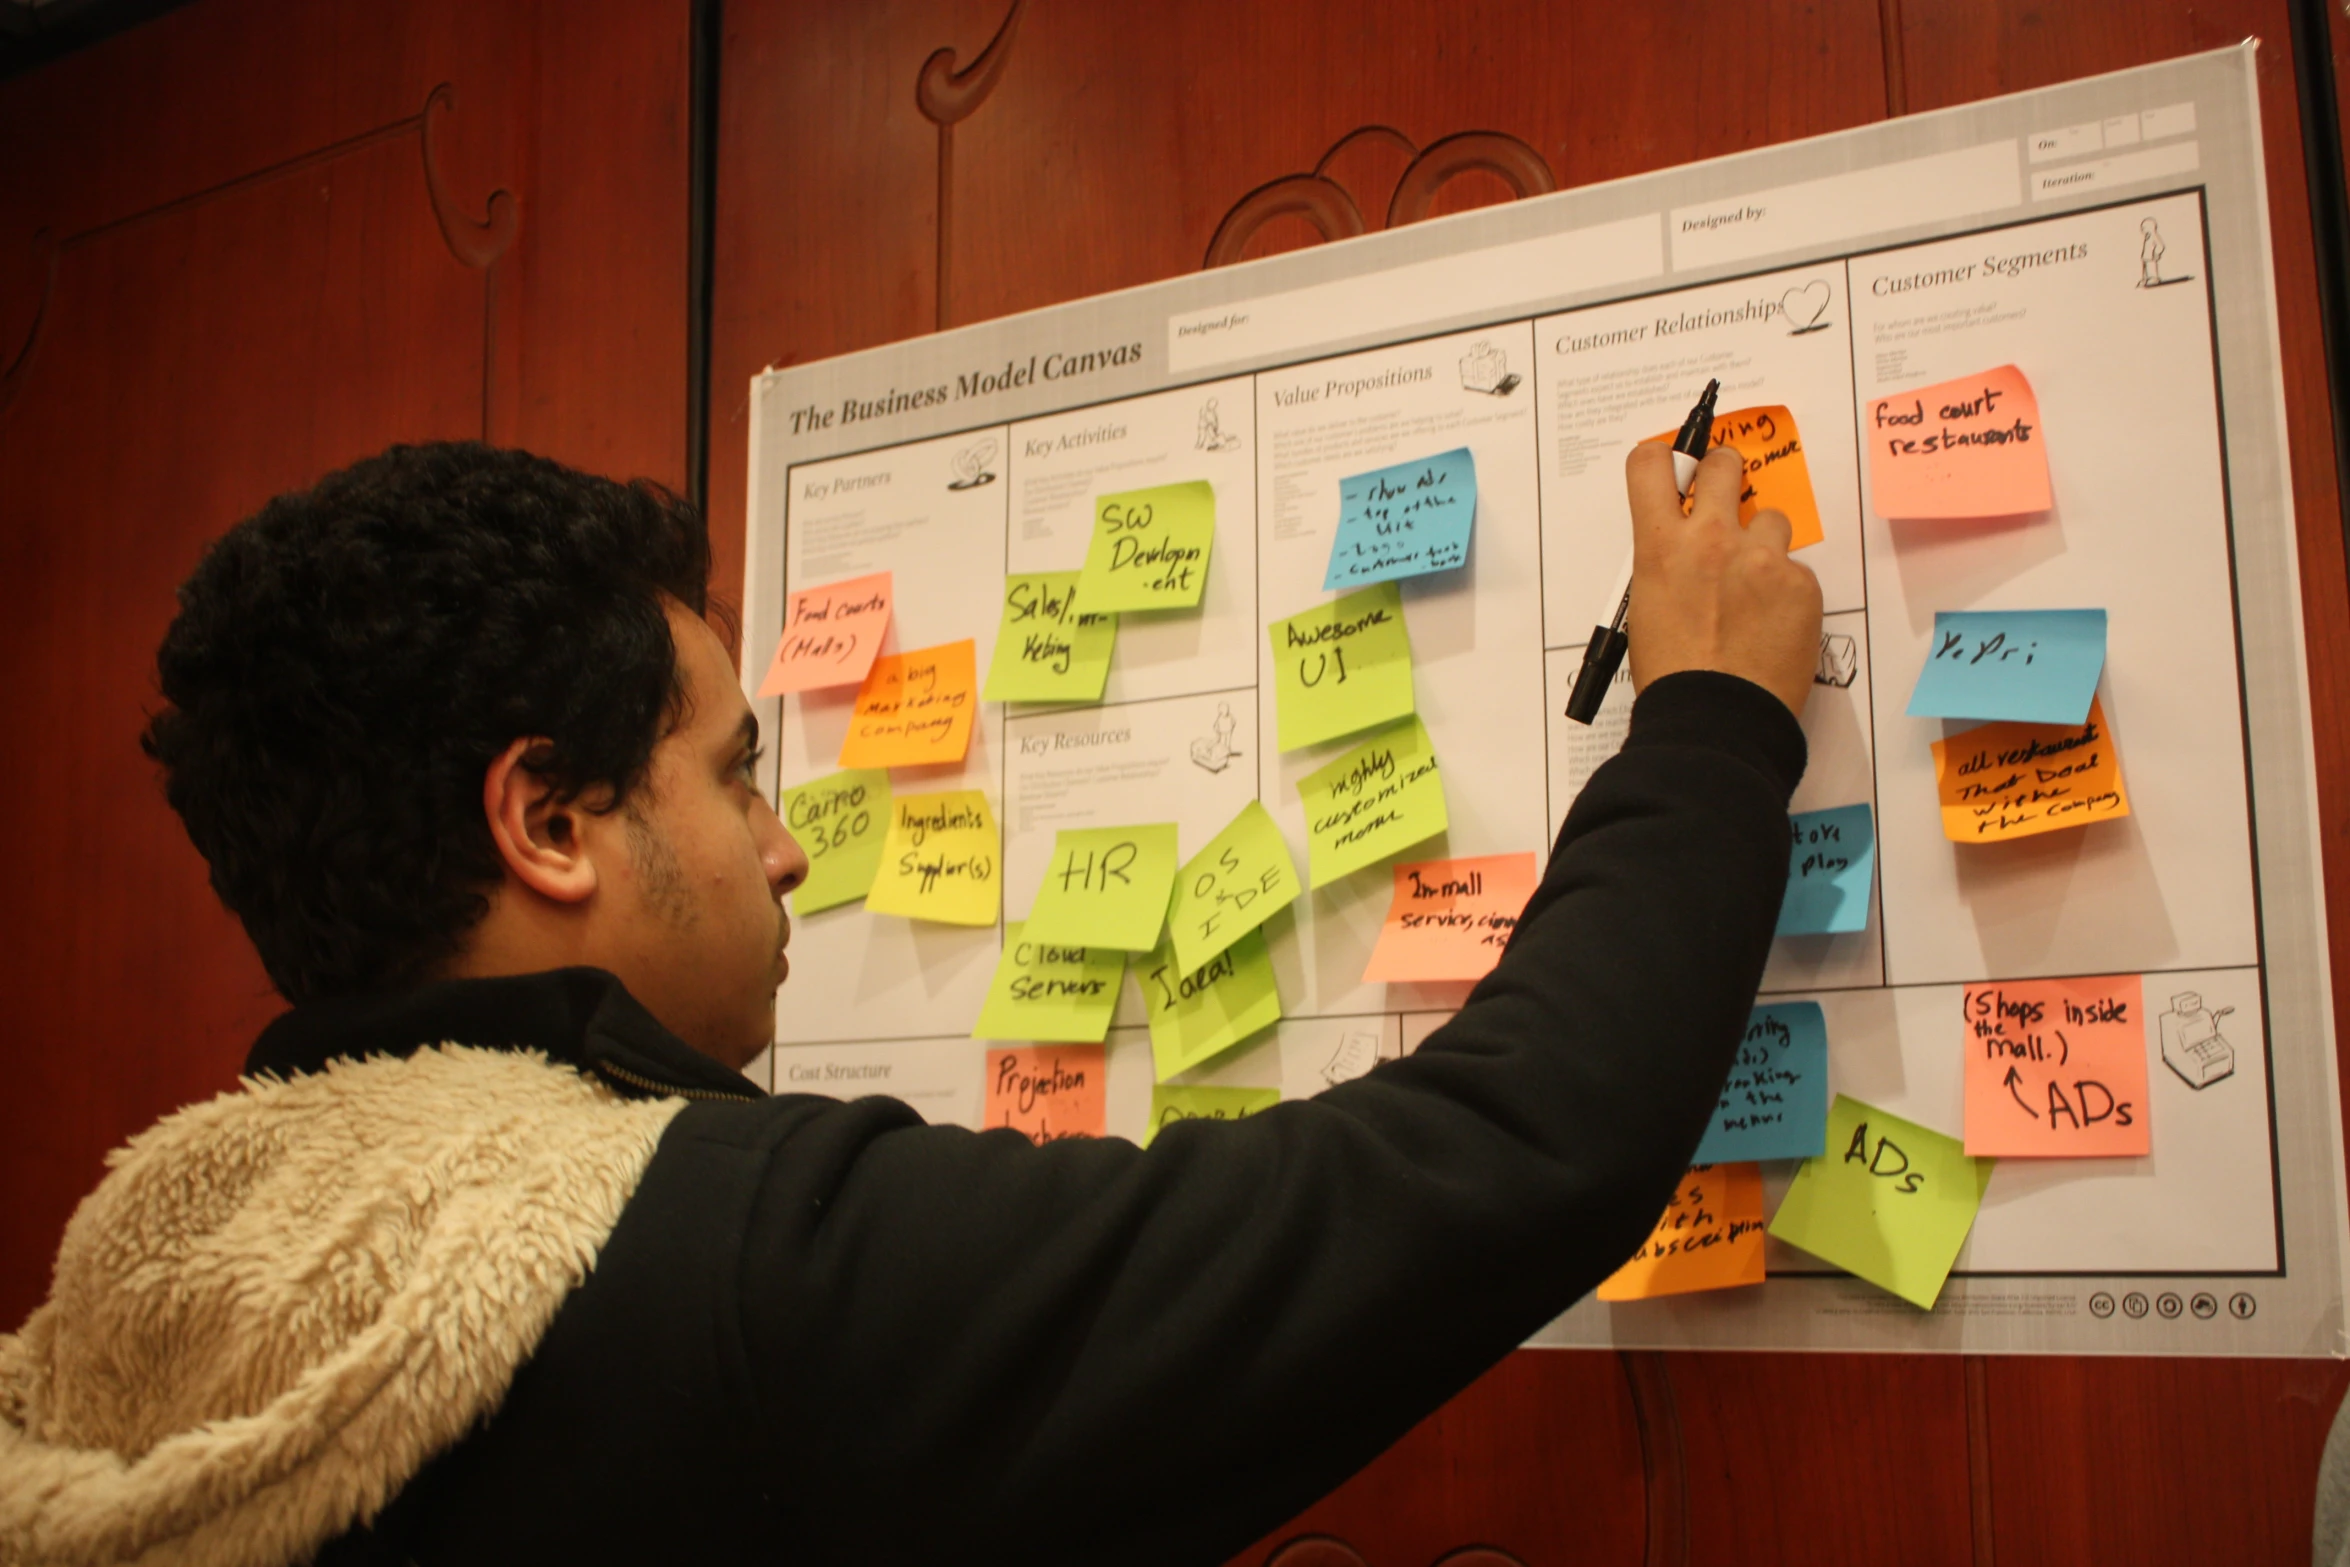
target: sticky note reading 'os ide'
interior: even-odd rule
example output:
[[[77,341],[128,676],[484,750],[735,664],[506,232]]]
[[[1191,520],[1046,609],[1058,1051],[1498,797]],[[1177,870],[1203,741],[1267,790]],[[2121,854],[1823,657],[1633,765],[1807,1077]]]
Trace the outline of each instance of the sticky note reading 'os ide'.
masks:
[[[960,762],[967,751],[977,698],[974,643],[970,639],[876,659],[859,690],[839,759],[843,768],[879,768]]]
[[[798,591],[789,596],[788,619],[773,660],[759,688],[760,697],[860,683],[864,679],[881,645],[890,617],[893,590],[891,572],[884,571],[832,584]]]
[[[1001,621],[983,696],[992,702],[1077,703],[1099,702],[1103,694],[1118,630],[1115,615],[1082,613],[1076,609],[1077,571],[1014,574],[1006,579]]]
[[[864,897],[876,874],[891,818],[891,789],[886,771],[853,769],[783,790],[781,816],[809,859],[809,874],[792,895],[795,915],[807,915]]]
[[[1099,1044],[1064,1044],[990,1049],[987,1053],[983,1129],[1006,1127],[1019,1131],[1037,1145],[1073,1137],[1098,1137],[1105,1133],[1106,1050]]]
[[[1077,591],[1090,614],[1187,608],[1200,602],[1214,538],[1215,512],[1213,488],[1208,482],[1196,481],[1097,497],[1094,528]]]
[[[1457,568],[1466,563],[1477,503],[1477,483],[1473,454],[1465,447],[1343,479],[1340,484],[1340,514],[1324,584],[1328,591]]]
[[[1173,822],[1132,826],[1059,830],[1041,887],[1025,925],[1033,939],[1138,952],[1149,950],[1158,944],[1177,867],[1178,829]]]
[[[1144,1000],[1156,1076],[1162,1080],[1206,1061],[1279,1021],[1282,1013],[1269,953],[1262,931],[1250,931],[1196,971],[1182,971],[1170,947],[1163,946],[1137,963],[1136,972]]]
[[[1416,716],[1379,733],[1298,782],[1309,830],[1309,884],[1316,889],[1346,874],[1405,850],[1445,829],[1448,822],[1438,762],[1423,724]]]
[[[1816,1001],[1770,1003],[1754,1007],[1737,1056],[1695,1157],[1701,1162],[1816,1157],[1825,1151],[1828,1101],[1827,1038],[1823,1009]]]
[[[2045,442],[2034,392],[2020,369],[2011,365],[1872,401],[1866,423],[1873,505],[1887,518],[1936,519],[2011,516],[2047,511],[2053,506]]]
[[[2077,725],[1998,723],[1976,727],[1931,745],[1945,837],[1957,843],[1988,843],[2088,825],[2131,814],[2117,753],[2099,702],[2092,701],[2086,722]]]
[[[1288,847],[1270,814],[1259,801],[1250,800],[1216,836],[1178,872],[1166,914],[1175,958],[1182,973],[1193,973],[1249,931],[1255,930],[1299,895],[1301,888]]]
[[[1172,1125],[1191,1120],[1231,1121],[1257,1114],[1279,1102],[1281,1092],[1276,1088],[1221,1087],[1160,1084],[1154,1087],[1149,1115],[1149,1119],[1141,1145],[1147,1147],[1159,1132]]]
[[[1852,933],[1866,929],[1872,884],[1875,849],[1871,807],[1863,803],[1791,815],[1790,875],[1775,932],[1778,936]]]
[[[1365,982],[1472,981],[1482,978],[1497,963],[1539,878],[1534,854],[1522,853],[1398,864],[1394,868],[1394,889],[1387,915],[1364,975]]]
[[[976,789],[896,796],[879,866],[866,902],[869,911],[956,925],[983,926],[995,924],[1000,910],[1000,839],[985,793]]]
[[[1041,942],[1028,938],[1020,921],[1006,925],[1004,949],[972,1034],[977,1038],[1053,1042],[1099,1042],[1106,1036],[1125,972],[1127,953]]]
[[[1767,1232],[1924,1309],[1932,1308],[1978,1212],[1994,1161],[1969,1158],[1958,1141],[1840,1094],[1830,1106],[1827,1153],[1803,1164]]]
[[[1388,722],[1414,712],[1412,660],[1399,589],[1392,583],[1380,583],[1268,626],[1276,688],[1279,749],[1287,752]]]
[[[1964,994],[1965,1060],[1965,1148],[1970,1155],[2035,1157],[2146,1156],[2151,1150],[2148,1104],[2148,1058],[2141,976],[2134,975],[2021,981],[1969,986]]]
[[[2107,615],[2104,609],[1937,612],[1924,666],[1906,709],[1908,716],[2076,724],[2086,719],[2106,659]]]
[[[1678,1186],[1650,1236],[1624,1265],[1600,1284],[1595,1292],[1602,1301],[1619,1302],[1765,1282],[1763,1187],[1759,1170],[1752,1162],[1693,1166]]]
[[[1791,550],[1822,542],[1824,534],[1800,434],[1793,414],[1784,404],[1737,409],[1717,416],[1709,436],[1709,448],[1728,446],[1738,450],[1745,464],[1739,504],[1739,520],[1744,526],[1761,510],[1775,509],[1789,518]],[[1670,441],[1679,431],[1663,431],[1650,439]]]

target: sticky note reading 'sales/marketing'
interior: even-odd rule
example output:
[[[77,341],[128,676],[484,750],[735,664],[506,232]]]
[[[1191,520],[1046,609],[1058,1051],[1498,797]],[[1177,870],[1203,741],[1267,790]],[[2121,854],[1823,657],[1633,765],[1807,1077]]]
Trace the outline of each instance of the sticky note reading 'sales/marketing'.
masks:
[[[1187,608],[1197,605],[1204,589],[1215,532],[1214,488],[1207,482],[1197,481],[1097,497],[1095,504],[1095,525],[1077,590],[1089,614]]]
[[[1925,662],[1907,707],[1907,716],[2077,724],[2086,719],[2106,659],[2107,615],[2103,609],[1937,612]]]
[[[1157,946],[1176,870],[1179,837],[1175,823],[1162,823],[1120,827],[1059,830],[1041,887],[1025,925],[1035,939],[1143,952]]]
[[[879,650],[889,620],[892,601],[892,573],[884,571],[829,585],[797,591],[789,595],[788,618],[773,661],[758,691],[761,697],[860,683]]]
[[[1466,447],[1346,478],[1340,483],[1340,514],[1324,585],[1328,591],[1457,568],[1466,563],[1477,504],[1477,482],[1473,453]]]
[[[2016,981],[1969,986],[1964,993],[1965,1148],[1972,1155],[2037,1157],[2144,1156],[2151,1152],[2148,1106],[2148,1056],[2141,976],[2135,975]]]
[[[2092,701],[2086,722],[2078,724],[1994,723],[1970,729],[1931,745],[1945,836],[1957,843],[1987,843],[2089,825],[2131,814],[2117,752],[2099,702]]]
[[[1852,933],[1866,929],[1873,879],[1875,852],[1872,809],[1863,803],[1791,815],[1790,874],[1775,932],[1779,936]]]
[[[1103,695],[1118,628],[1114,615],[1083,613],[1076,608],[1077,571],[1014,574],[1006,579],[1002,616],[983,697],[993,702],[1098,702]]]
[[[973,1032],[976,1038],[1054,1042],[1100,1042],[1106,1035],[1126,968],[1127,953],[1037,941],[1027,936],[1022,922],[1008,922],[1005,930],[1004,949]]]
[[[1363,978],[1368,982],[1413,982],[1472,981],[1481,978],[1497,964],[1539,879],[1534,854],[1524,853],[1397,864],[1390,907]]]
[[[806,915],[865,897],[876,872],[891,818],[891,791],[887,772],[878,769],[845,771],[782,791],[782,818],[808,858],[809,874],[792,895],[794,914]]]
[[[1106,1083],[1105,1050],[1100,1044],[1065,1044],[992,1049],[987,1052],[983,1130],[1008,1126],[1040,1145],[1070,1137],[1098,1137],[1105,1133]]]
[[[1448,820],[1437,759],[1423,723],[1416,716],[1382,731],[1298,782],[1309,830],[1309,883],[1315,888],[1406,849],[1447,828]]]
[[[1822,1007],[1815,1001],[1769,1003],[1754,1007],[1738,1053],[1695,1157],[1702,1162],[1816,1157],[1824,1151],[1828,1102],[1826,1026]]]
[[[1763,1187],[1760,1172],[1752,1162],[1693,1166],[1677,1188],[1649,1237],[1624,1265],[1598,1286],[1595,1295],[1602,1301],[1619,1302],[1765,1282]]]
[[[1887,518],[1936,519],[2012,516],[2048,511],[2052,502],[2045,438],[2033,390],[2021,370],[2012,364],[1916,390],[1882,397],[1869,404],[1865,424],[1873,506]]]
[[[1717,416],[1709,434],[1708,449],[1729,446],[1739,451],[1744,464],[1738,516],[1743,526],[1762,510],[1778,510],[1790,520],[1790,549],[1800,549],[1822,541],[1824,534],[1799,430],[1791,410],[1780,404],[1737,409]],[[1678,430],[1667,430],[1651,439],[1672,440]]]
[[[977,697],[974,643],[970,639],[876,659],[859,690],[839,759],[843,768],[878,768],[959,762],[967,751]]]
[[[1932,1308],[1976,1217],[1994,1162],[1969,1157],[1957,1140],[1840,1094],[1829,1109],[1826,1153],[1803,1164],[1767,1229],[1769,1233],[1924,1309]]]
[[[1219,833],[1177,873],[1167,912],[1174,956],[1183,973],[1192,973],[1295,899],[1302,890],[1285,840],[1263,803],[1251,799]]]
[[[1399,589],[1392,583],[1379,583],[1268,626],[1277,702],[1279,749],[1287,752],[1391,721],[1414,712],[1412,660]]]
[[[994,925],[1000,910],[1000,844],[996,824],[984,793],[975,789],[896,796],[880,863],[866,901],[869,911],[944,923],[973,926]]]

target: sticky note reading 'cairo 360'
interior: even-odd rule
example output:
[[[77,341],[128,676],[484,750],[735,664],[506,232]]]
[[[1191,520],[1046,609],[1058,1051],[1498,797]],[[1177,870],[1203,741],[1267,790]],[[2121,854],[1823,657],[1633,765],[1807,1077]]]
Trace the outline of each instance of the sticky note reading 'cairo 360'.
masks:
[[[2141,976],[2134,975],[2017,981],[1969,986],[1964,993],[1965,1062],[1965,1148],[1970,1155],[2031,1157],[2142,1156],[2151,1154],[2146,1030]]]
[[[792,895],[794,914],[803,916],[865,897],[875,875],[891,819],[891,790],[887,772],[880,770],[849,770],[783,790],[781,816],[809,859],[809,874]]]
[[[1017,573],[1006,579],[1002,616],[983,697],[992,702],[1077,703],[1099,702],[1104,692],[1118,626],[1114,615],[1082,613],[1075,607],[1078,572]]]
[[[883,571],[837,583],[793,592],[789,597],[788,618],[774,658],[758,692],[761,697],[861,683],[880,648],[890,617],[893,590],[891,572]]]
[[[1817,1002],[1799,1001],[1754,1006],[1741,1045],[1695,1157],[1702,1162],[1816,1157],[1825,1151],[1828,1101],[1827,1036],[1823,1010]]]
[[[1141,1144],[1147,1147],[1157,1134],[1172,1125],[1191,1120],[1236,1121],[1261,1112],[1280,1102],[1280,1091],[1276,1088],[1197,1086],[1160,1084],[1154,1087],[1147,1126]]]
[[[1059,830],[1040,890],[1025,925],[1033,939],[1137,952],[1148,951],[1158,944],[1177,867],[1178,829],[1174,823]]]
[[[2102,609],[1937,612],[1925,662],[1906,709],[1908,716],[2079,724],[2087,715],[2106,659],[2107,613]]]
[[[1392,583],[1379,583],[1268,626],[1276,689],[1279,749],[1287,752],[1395,720],[1414,712],[1412,660],[1399,589]]]
[[[1178,872],[1166,913],[1175,957],[1182,973],[1195,972],[1243,935],[1255,929],[1297,897],[1302,889],[1288,847],[1271,815],[1259,801],[1252,800]]]
[[[1768,1233],[1924,1309],[1932,1309],[1978,1212],[1994,1161],[1969,1158],[1957,1140],[1838,1094],[1827,1118],[1828,1152],[1804,1163],[1768,1227]]]
[[[1138,961],[1135,970],[1144,1000],[1156,1076],[1162,1080],[1206,1061],[1279,1021],[1283,1015],[1267,946],[1262,931],[1250,931],[1196,971],[1184,972],[1167,945]]]
[[[879,768],[960,762],[967,751],[977,699],[974,643],[970,639],[876,659],[859,690],[839,759],[843,768]]]
[[[1871,402],[1864,423],[1874,509],[1887,518],[1939,519],[2013,516],[2047,511],[2053,506],[2045,439],[2033,390],[2020,369],[2012,364]]]
[[[1298,782],[1309,830],[1309,884],[1316,889],[1346,874],[1405,850],[1445,829],[1448,822],[1438,762],[1423,724],[1416,716],[1382,731]]]
[[[1945,836],[1957,843],[1986,843],[2085,826],[2131,814],[2116,749],[2099,702],[2092,701],[2086,722],[2074,725],[1997,723],[1970,729],[1931,745]]]
[[[1783,404],[1737,409],[1717,416],[1709,436],[1709,449],[1728,446],[1738,450],[1745,466],[1739,502],[1739,520],[1743,526],[1765,509],[1784,513],[1790,524],[1790,549],[1800,549],[1823,541],[1824,533],[1800,435],[1793,413]],[[1669,441],[1679,432],[1670,429],[1650,438]]]
[[[869,911],[956,925],[983,926],[995,924],[1000,910],[1000,839],[985,793],[976,789],[896,796],[879,866],[865,904]]]
[[[1063,1044],[990,1049],[985,1060],[986,1085],[982,1129],[1011,1127],[1039,1145],[1067,1138],[1103,1136],[1106,1128],[1106,1051],[1100,1044]]]
[[[1198,604],[1204,588],[1216,526],[1213,487],[1205,481],[1197,481],[1097,497],[1095,504],[1095,525],[1077,591],[1089,614],[1188,608]]]
[[[1763,1187],[1759,1170],[1752,1162],[1693,1166],[1677,1187],[1650,1236],[1624,1265],[1600,1284],[1595,1292],[1602,1301],[1620,1302],[1765,1282]]]
[[[1038,942],[1028,937],[1021,922],[1008,922],[1004,948],[972,1035],[976,1038],[1052,1042],[1099,1042],[1105,1038],[1124,976],[1128,954],[1119,951]]]
[[[1539,879],[1534,854],[1524,853],[1406,863],[1394,866],[1394,890],[1387,916],[1363,977],[1367,983],[1473,981],[1481,978],[1497,964]]]
[[[1467,560],[1477,502],[1477,481],[1472,451],[1465,447],[1343,479],[1340,484],[1340,514],[1323,587],[1334,590],[1457,568]]]
[[[1775,932],[1778,936],[1853,933],[1866,928],[1872,884],[1875,848],[1871,807],[1863,803],[1791,815],[1790,875]]]

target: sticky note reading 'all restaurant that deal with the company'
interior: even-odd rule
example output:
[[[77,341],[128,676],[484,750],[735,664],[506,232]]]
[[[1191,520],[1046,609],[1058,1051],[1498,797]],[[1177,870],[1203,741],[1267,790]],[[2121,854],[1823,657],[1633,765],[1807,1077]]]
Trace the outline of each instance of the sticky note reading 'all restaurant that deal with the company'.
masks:
[[[807,915],[864,897],[874,878],[891,819],[891,789],[886,771],[852,769],[782,791],[782,819],[809,859],[808,875],[792,895],[794,914]]]
[[[1302,890],[1285,839],[1263,804],[1253,799],[1177,873],[1167,912],[1174,956],[1182,973],[1191,973],[1292,902]]]
[[[1472,451],[1464,447],[1342,479],[1340,486],[1340,514],[1323,587],[1331,591],[1457,568],[1467,560],[1477,502],[1477,481]]]
[[[2151,1152],[2148,1085],[2148,1058],[2141,975],[1998,982],[1967,987],[1964,998],[1965,1058],[1965,1149],[1971,1155],[2032,1157],[2145,1156]]]
[[[1768,1227],[1768,1233],[1924,1309],[1932,1308],[1977,1215],[1994,1161],[1970,1158],[1954,1139],[1839,1094],[1828,1113],[1827,1153],[1804,1163]]]
[[[1280,1102],[1279,1088],[1220,1087],[1158,1084],[1153,1089],[1149,1119],[1141,1144],[1146,1148],[1159,1132],[1176,1123],[1196,1120],[1233,1121],[1256,1114]]]
[[[1601,1301],[1620,1302],[1765,1282],[1763,1187],[1759,1169],[1751,1163],[1696,1165],[1682,1179],[1649,1237],[1625,1264],[1600,1284],[1595,1292]]]
[[[1414,711],[1412,660],[1399,589],[1391,582],[1374,585],[1268,626],[1276,688],[1279,749],[1287,752],[1398,719]]]
[[[859,690],[839,759],[843,768],[879,768],[960,762],[968,747],[977,698],[974,643],[970,639],[876,659]]]
[[[1282,1012],[1269,952],[1262,931],[1250,931],[1196,971],[1184,972],[1167,945],[1136,962],[1135,971],[1144,999],[1156,1077],[1163,1079],[1199,1065],[1280,1020]]]
[[[1739,503],[1739,520],[1743,526],[1762,510],[1776,510],[1788,517],[1791,550],[1822,542],[1824,534],[1800,434],[1793,414],[1785,405],[1768,405],[1734,410],[1717,416],[1709,436],[1709,448],[1732,446],[1743,458],[1744,472]],[[1670,429],[1650,438],[1669,441],[1679,433]]]
[[[1394,890],[1385,921],[1364,975],[1365,982],[1472,981],[1482,978],[1498,961],[1539,878],[1534,854],[1522,853],[1398,864],[1394,868]]]
[[[1063,1044],[989,1049],[985,1060],[986,1084],[982,1129],[1012,1128],[1039,1145],[1071,1137],[1098,1137],[1105,1133],[1106,1050],[1099,1044]]]
[[[1880,398],[1869,404],[1865,423],[1874,509],[1887,518],[1934,519],[2013,516],[2047,511],[2053,506],[2045,439],[2034,394],[2021,369],[2011,365]]]
[[[1779,936],[1852,933],[1866,929],[1872,885],[1875,848],[1871,807],[1862,803],[1791,815],[1790,875],[1775,932]]]
[[[1137,952],[1147,951],[1158,945],[1177,865],[1179,831],[1173,822],[1130,826],[1060,830],[1026,926],[1033,939]]]
[[[2104,609],[1937,612],[1925,663],[1906,709],[1908,716],[2078,724],[2085,720],[2106,659],[2107,615]]]
[[[1448,822],[1438,762],[1423,723],[1416,716],[1380,732],[1303,779],[1298,786],[1309,829],[1309,884],[1315,888],[1406,849],[1446,829]]]
[[[1741,1045],[1695,1157],[1702,1162],[1815,1157],[1825,1151],[1825,1128],[1828,1104],[1827,1037],[1823,1008],[1815,1001],[1766,1003],[1753,1008]]]
[[[1191,607],[1198,603],[1204,588],[1215,531],[1214,488],[1204,480],[1099,496],[1095,503],[1095,525],[1077,591],[1088,612],[1105,614]]]
[[[879,650],[889,620],[893,593],[891,572],[884,571],[789,594],[788,619],[774,658],[758,692],[761,697],[861,683]]]
[[[1081,613],[1075,607],[1078,572],[1042,572],[1011,575],[1006,581],[1001,622],[983,696],[992,702],[1075,703],[1098,702],[1104,693],[1118,625],[1114,615]]]
[[[1945,836],[1955,843],[1988,843],[2088,825],[2131,814],[2116,749],[2099,702],[2093,701],[2085,724],[1996,723],[1969,729],[1931,745]]]
[[[982,790],[958,790],[896,797],[878,869],[866,901],[868,911],[949,924],[982,926],[995,924],[1000,908],[1000,842],[993,814]]]
[[[1002,955],[972,1034],[977,1038],[1053,1042],[1099,1042],[1106,1036],[1126,967],[1126,952],[1046,943],[1029,939],[1021,922],[1007,922]]]

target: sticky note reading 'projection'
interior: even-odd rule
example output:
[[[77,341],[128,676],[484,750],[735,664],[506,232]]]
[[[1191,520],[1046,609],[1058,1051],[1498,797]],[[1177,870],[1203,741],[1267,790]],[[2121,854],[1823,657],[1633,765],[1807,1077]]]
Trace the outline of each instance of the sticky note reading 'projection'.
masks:
[[[1875,852],[1872,812],[1865,803],[1791,815],[1792,838],[1789,881],[1775,931],[1779,936],[1852,933],[1866,929]]]
[[[2082,826],[2130,815],[2117,752],[2098,702],[2092,701],[2086,722],[2078,725],[1998,723],[1972,728],[1931,745],[1945,836],[1958,843],[1987,843]]]
[[[1106,1051],[1099,1043],[995,1048],[987,1051],[983,1129],[1010,1127],[1038,1144],[1074,1137],[1098,1137],[1105,1133]]]
[[[1309,830],[1309,884],[1315,888],[1408,848],[1445,829],[1448,823],[1438,762],[1423,724],[1416,716],[1379,733],[1298,782]]]
[[[868,911],[949,924],[980,926],[995,924],[1000,908],[1000,839],[985,793],[976,789],[896,796],[879,866],[867,898]]]
[[[876,659],[859,690],[839,759],[843,768],[878,768],[959,762],[967,751],[977,697],[974,643],[970,639]]]
[[[2078,724],[2087,716],[2106,657],[2107,615],[2103,609],[1937,613],[1925,663],[1906,709],[1908,716]]]
[[[1731,446],[1740,452],[1745,467],[1739,503],[1739,520],[1746,525],[1761,510],[1777,510],[1789,518],[1791,550],[1822,542],[1824,534],[1799,430],[1791,412],[1784,404],[1737,409],[1717,416],[1709,436],[1709,448]],[[1661,432],[1650,439],[1672,440],[1678,429]]]
[[[1302,890],[1285,840],[1263,804],[1252,799],[1177,875],[1167,912],[1174,956],[1181,972],[1190,974],[1294,900]]]
[[[1025,925],[1033,939],[1141,952],[1158,945],[1177,865],[1179,831],[1173,822],[1132,826],[1059,830],[1041,887]]]
[[[1276,1088],[1191,1086],[1162,1084],[1154,1086],[1149,1119],[1141,1145],[1147,1147],[1160,1131],[1179,1122],[1197,1120],[1224,1121],[1239,1120],[1258,1113],[1279,1102],[1281,1092]]]
[[[1340,484],[1340,513],[1324,585],[1328,591],[1451,569],[1466,563],[1477,502],[1477,484],[1473,454],[1465,447],[1343,479]]]
[[[786,624],[775,655],[758,691],[761,697],[859,683],[865,677],[879,649],[889,621],[893,594],[891,572],[885,571],[789,594]]]
[[[2140,975],[2007,982],[1970,986],[1965,993],[1965,1149],[1974,1156],[2145,1156],[2151,1151],[2148,1105],[2148,1054]]]
[[[1206,1061],[1277,1022],[1282,1014],[1268,949],[1261,931],[1250,931],[1196,971],[1182,972],[1170,948],[1162,947],[1137,963],[1136,972],[1145,1004],[1156,1076],[1162,1080]]]
[[[1029,938],[1021,922],[1006,925],[1004,949],[972,1034],[977,1038],[1053,1042],[1099,1042],[1106,1036],[1128,960],[1125,952],[1040,942]]]
[[[1695,1158],[1703,1162],[1815,1157],[1826,1151],[1827,1085],[1827,1036],[1823,1010],[1817,1002],[1802,1001],[1758,1005],[1753,1009],[1737,1055]]]
[[[1977,1214],[1994,1162],[1969,1158],[1958,1141],[1843,1095],[1836,1095],[1828,1116],[1828,1152],[1802,1165],[1767,1232],[1926,1310],[1932,1308]]]
[[[1473,981],[1487,974],[1498,960],[1539,880],[1534,854],[1511,854],[1396,864],[1392,900],[1364,976],[1365,982]]]
[[[874,879],[891,819],[891,791],[886,771],[852,769],[782,791],[782,819],[809,859],[808,876],[792,895],[794,914],[805,915],[863,898]]]
[[[1887,518],[1932,519],[2011,516],[2046,511],[2052,506],[2046,447],[2034,393],[2021,370],[2011,365],[1874,400],[1868,407],[1867,428],[1873,507]]]
[[[1118,624],[1113,615],[1080,613],[1075,607],[1078,572],[1012,574],[1006,581],[1002,617],[983,696],[993,702],[1098,702],[1103,696]]]
[[[1287,752],[1391,721],[1414,712],[1412,661],[1399,590],[1393,583],[1380,583],[1268,626],[1276,686],[1279,748]]]
[[[1214,536],[1215,514],[1213,487],[1205,481],[1197,481],[1097,497],[1095,504],[1095,526],[1078,588],[1088,613],[1113,613],[1194,607],[1203,593]]]
[[[1600,1284],[1595,1293],[1603,1301],[1619,1302],[1765,1282],[1763,1187],[1759,1169],[1749,1162],[1693,1166],[1677,1188],[1650,1236],[1624,1265]]]

